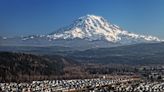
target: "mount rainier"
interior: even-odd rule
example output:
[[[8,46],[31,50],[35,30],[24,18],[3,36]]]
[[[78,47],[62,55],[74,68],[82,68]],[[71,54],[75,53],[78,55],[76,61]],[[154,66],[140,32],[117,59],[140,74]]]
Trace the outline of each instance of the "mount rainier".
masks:
[[[82,17],[81,17],[76,20],[70,25],[66,27],[59,29],[49,34],[45,35],[34,35],[23,37],[18,37],[8,38],[4,37],[0,38],[0,45],[14,45],[37,46],[63,46],[70,47],[85,48],[104,47],[111,47],[115,46],[126,45],[142,43],[148,43],[159,42],[163,41],[158,38],[153,36],[149,36],[141,35],[129,32],[124,30],[118,26],[110,23],[107,20],[100,16],[91,15],[87,15]]]

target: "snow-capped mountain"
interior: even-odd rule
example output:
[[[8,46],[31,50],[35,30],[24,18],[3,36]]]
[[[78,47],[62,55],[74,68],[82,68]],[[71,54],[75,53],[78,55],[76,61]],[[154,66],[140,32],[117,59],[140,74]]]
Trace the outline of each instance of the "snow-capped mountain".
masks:
[[[39,44],[45,44],[56,45],[71,46],[69,47],[73,46],[76,47],[76,46],[80,47],[85,45],[85,47],[89,46],[90,47],[108,47],[112,46],[125,45],[149,42],[158,42],[163,41],[158,38],[153,36],[138,35],[140,34],[131,33],[127,31],[123,30],[123,29],[116,25],[114,25],[108,22],[107,20],[100,16],[91,15],[87,15],[82,17],[81,17],[76,20],[70,25],[66,27],[62,28],[47,35],[36,35],[24,37],[17,38],[16,40],[21,39],[21,41],[17,41],[17,42],[25,44],[34,44],[32,43]],[[3,40],[7,40],[10,38],[6,38]],[[11,41],[7,42],[10,43],[10,42]]]
[[[130,42],[134,41],[137,42],[139,41],[140,42],[160,41],[160,39],[156,37],[150,36],[148,36],[140,35],[128,32],[120,28],[119,26],[111,24],[106,20],[102,17],[93,15],[87,15],[85,16],[80,18],[74,21],[74,23],[67,27],[63,29],[57,30],[59,31],[54,32],[47,36],[48,37],[53,40],[58,39],[73,39],[78,38],[87,40],[91,41],[98,40],[105,40],[109,42],[120,42],[120,43],[128,41],[127,42],[131,41]]]

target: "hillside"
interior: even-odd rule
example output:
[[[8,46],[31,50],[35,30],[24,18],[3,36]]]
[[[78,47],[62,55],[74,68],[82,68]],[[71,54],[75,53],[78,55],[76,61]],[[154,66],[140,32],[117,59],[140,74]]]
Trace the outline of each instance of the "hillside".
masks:
[[[98,48],[90,49],[82,51],[76,50],[72,48],[62,47],[54,47],[56,46],[48,47],[39,47],[17,46],[0,46],[0,51],[12,51],[17,52],[28,53],[38,55],[44,55],[53,57],[53,55],[60,55],[62,56],[71,58],[82,63],[89,63],[89,62],[93,63],[112,64],[110,63],[117,64],[129,64],[134,65],[143,64],[141,65],[148,64],[163,64],[164,62],[163,60],[164,56],[164,43],[145,43],[141,44],[138,44],[123,46],[107,48]]]
[[[76,63],[74,60],[70,59],[60,56],[55,55],[53,56],[38,56],[30,54],[18,53],[4,52],[0,52],[0,78],[1,82],[7,82],[14,81],[19,82],[26,81],[51,79],[58,79],[63,78],[61,79],[68,78],[77,78],[82,76],[78,76],[79,74],[83,75],[85,72],[79,67],[79,63]],[[75,67],[72,69],[74,70],[73,72],[71,67]]]
[[[91,49],[83,51],[79,51],[75,52],[69,56],[72,56],[70,57],[74,58],[79,61],[84,62],[101,63],[105,63],[124,64],[129,64],[136,65],[140,64],[144,65],[149,64],[164,64],[164,43],[148,43],[146,44],[140,44],[124,46],[108,48],[103,48]]]

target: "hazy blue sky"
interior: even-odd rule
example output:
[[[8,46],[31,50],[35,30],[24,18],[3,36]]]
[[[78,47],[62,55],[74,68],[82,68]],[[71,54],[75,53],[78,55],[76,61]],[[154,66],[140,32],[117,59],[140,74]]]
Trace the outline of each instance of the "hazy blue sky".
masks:
[[[83,16],[87,14],[92,14],[102,16],[108,20],[110,22],[116,24],[125,29],[131,32],[134,32],[142,34],[148,34],[152,35],[157,36],[164,39],[164,0],[0,0],[0,36],[15,36],[22,35],[43,34],[47,34],[52,32],[61,27],[68,25],[72,23],[72,21],[81,16]]]

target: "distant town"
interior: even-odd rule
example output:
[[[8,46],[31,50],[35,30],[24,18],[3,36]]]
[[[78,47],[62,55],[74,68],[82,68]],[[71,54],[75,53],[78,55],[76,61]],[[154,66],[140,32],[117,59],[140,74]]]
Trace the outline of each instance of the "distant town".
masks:
[[[164,92],[164,77],[161,71],[164,71],[164,66],[158,65],[160,66],[144,66],[139,68],[138,73],[135,74],[130,72],[128,73],[122,74],[116,75],[118,74],[102,74],[98,76],[96,76],[97,78],[80,79],[76,79],[54,80],[44,80],[40,81],[24,82],[17,83],[17,82],[0,83],[0,91],[5,92]]]
[[[0,90],[3,92],[163,92],[164,90],[164,82],[160,81],[153,81],[144,80],[136,76],[111,76],[105,75],[100,78],[88,79],[82,79],[64,80],[51,80],[37,81],[33,81],[30,83],[8,83],[0,83]]]

